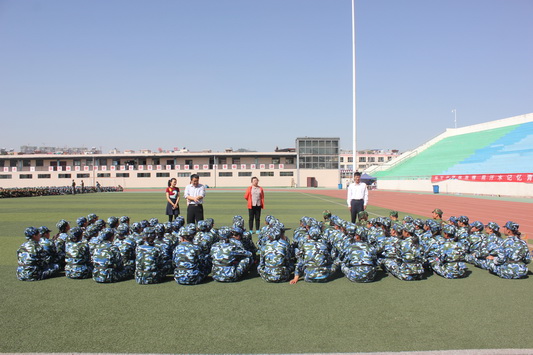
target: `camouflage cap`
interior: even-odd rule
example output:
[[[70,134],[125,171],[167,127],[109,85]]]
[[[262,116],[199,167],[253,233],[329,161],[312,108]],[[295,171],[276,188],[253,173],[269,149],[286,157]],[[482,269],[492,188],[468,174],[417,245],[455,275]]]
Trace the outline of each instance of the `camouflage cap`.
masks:
[[[90,239],[96,236],[97,236],[98,232],[98,228],[96,226],[92,225],[88,227],[85,232],[85,237],[86,235],[87,239]]]
[[[197,222],[197,229],[200,231],[207,231],[209,227],[208,226],[207,222],[203,220],[201,220]]]
[[[403,225],[396,223],[391,226],[391,230],[394,230],[399,236],[402,233],[403,229]]]
[[[38,228],[38,230],[41,235],[51,232],[51,231],[48,227],[44,226],[42,226]]]
[[[128,223],[130,220],[131,219],[127,216],[122,216],[119,218],[119,222],[122,223]]]
[[[148,223],[150,223],[148,224],[152,227],[155,227],[158,223],[159,225],[159,222],[157,218],[151,218]]]
[[[100,236],[101,240],[108,240],[112,238],[114,234],[114,233],[113,229],[109,228],[105,228],[100,232]]]
[[[155,237],[156,233],[153,227],[145,227],[143,230],[143,234],[147,237]]]
[[[415,231],[415,228],[413,224],[405,224],[403,227],[403,231],[405,231],[411,235],[413,235]]]
[[[82,216],[83,217],[79,217],[76,222],[78,226],[82,227],[83,226],[88,222],[87,218]]]
[[[431,212],[434,213],[440,216],[441,218],[443,214],[443,211],[441,209],[437,208],[436,208]]]
[[[509,221],[503,226],[514,233],[518,232],[519,228],[519,224],[516,223],[511,221]]]
[[[332,214],[331,213],[329,210],[325,210],[324,212],[323,210],[323,216],[324,220],[328,220],[330,219]]]
[[[484,228],[484,226],[482,222],[480,221],[476,221],[471,224],[471,227],[476,228],[478,231],[482,231]]]
[[[218,231],[218,234],[221,240],[222,239],[226,240],[229,239],[231,236],[231,228],[224,226],[225,227],[221,227]]]
[[[496,232],[499,231],[500,228],[498,224],[494,222],[489,222],[486,226],[486,228],[490,228],[492,230]]]
[[[362,211],[358,212],[358,218],[361,219],[367,219],[368,217],[368,212],[366,211]]]
[[[466,216],[462,215],[460,216],[459,216],[457,220],[459,221],[457,222],[460,222],[464,224],[468,224],[469,222],[469,218]]]
[[[115,228],[117,226],[118,222],[118,218],[113,216],[109,216],[111,217],[108,217],[107,222],[108,224],[111,228]]]
[[[357,230],[357,226],[355,224],[351,223],[349,223],[346,227],[346,233],[351,236],[353,236],[355,235]]]
[[[66,220],[62,219],[57,222],[56,227],[61,232],[65,232],[66,229],[69,224]]]
[[[231,230],[231,234],[233,235],[237,235],[242,236],[244,232],[244,231],[241,227],[237,226],[234,225],[232,229]]]
[[[443,233],[444,233],[451,236],[455,236],[456,234],[456,230],[455,226],[451,225],[447,225],[443,227]]]
[[[416,218],[418,219],[414,219],[413,224],[416,227],[422,228],[424,226],[424,222],[420,219]]]
[[[121,236],[127,235],[129,232],[129,226],[127,224],[123,223],[117,227],[117,234]]]
[[[25,229],[24,233],[26,238],[29,239],[30,239],[35,236],[39,234],[39,232],[37,228],[33,227],[29,227]]]
[[[367,229],[363,227],[360,226],[356,228],[355,235],[361,237],[361,239],[366,240],[367,234]]]
[[[398,211],[396,211],[392,210],[391,212],[390,210],[389,216],[392,217],[396,217],[397,219],[398,215]]]
[[[73,227],[69,232],[69,237],[70,241],[75,241],[82,237],[83,233],[83,230],[79,227]]]
[[[317,227],[311,227],[308,232],[309,237],[314,240],[318,240],[319,239],[321,234],[321,230]]]
[[[99,218],[98,217],[95,213],[90,213],[89,215],[88,213],[87,219],[90,221],[94,221]]]
[[[406,223],[412,223],[414,219],[410,216],[408,215],[404,217],[403,220]]]

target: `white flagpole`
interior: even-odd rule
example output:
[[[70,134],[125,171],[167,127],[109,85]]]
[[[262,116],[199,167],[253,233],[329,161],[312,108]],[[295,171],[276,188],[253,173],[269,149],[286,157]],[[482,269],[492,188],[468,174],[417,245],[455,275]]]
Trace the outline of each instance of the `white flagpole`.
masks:
[[[452,111],[454,114],[454,127],[457,128],[457,119],[456,110],[455,107]]]
[[[352,61],[353,69],[352,67],[353,75],[352,82],[353,88],[353,148],[352,146],[353,154],[353,172],[357,171],[357,163],[356,156],[357,158],[356,131],[356,49],[355,42],[356,44],[355,33],[355,0],[352,0]]]

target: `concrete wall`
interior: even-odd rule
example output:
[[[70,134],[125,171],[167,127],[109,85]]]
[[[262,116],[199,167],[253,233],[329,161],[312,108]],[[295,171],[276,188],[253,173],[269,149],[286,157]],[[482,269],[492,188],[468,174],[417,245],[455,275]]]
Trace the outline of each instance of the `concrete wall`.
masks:
[[[102,186],[121,186],[125,188],[136,188],[159,187],[166,188],[168,180],[173,177],[177,178],[179,187],[189,184],[190,175],[197,171],[173,170],[145,170],[105,171],[14,171],[0,173],[2,177],[11,177],[0,179],[0,188],[25,187],[71,186],[73,179],[78,186],[84,181],[85,186],[94,186],[97,180]],[[210,174],[210,176],[201,176],[199,181],[212,187],[240,187],[249,185],[253,176],[259,177],[260,185],[266,187],[307,187],[307,177],[314,177],[319,187],[337,188],[339,181],[339,171],[335,169],[323,169],[317,170],[301,169],[298,174],[298,169],[275,169],[233,169],[201,170],[196,172],[202,174]],[[151,177],[138,177],[138,173],[145,174],[149,173]],[[124,173],[129,173],[129,177],[116,177]],[[239,176],[239,173],[245,173],[251,176]],[[51,176],[48,178],[39,178],[39,175]],[[157,174],[169,175],[157,178]],[[232,176],[219,176],[231,173]],[[98,174],[106,174],[106,178]],[[31,176],[31,178],[20,178]],[[300,178],[300,184],[297,183]]]
[[[533,197],[533,184],[529,183],[520,183],[514,182],[510,183],[500,182],[477,182],[457,180],[448,180],[437,183],[432,183],[431,180],[378,180],[378,189],[385,190],[411,191],[426,192],[433,192],[433,185],[438,185],[441,193],[469,194],[484,195],[494,195],[516,197]]]

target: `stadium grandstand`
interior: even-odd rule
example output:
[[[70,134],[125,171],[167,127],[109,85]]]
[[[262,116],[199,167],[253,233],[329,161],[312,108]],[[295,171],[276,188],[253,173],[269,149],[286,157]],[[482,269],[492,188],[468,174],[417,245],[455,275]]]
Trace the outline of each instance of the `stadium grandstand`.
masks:
[[[405,153],[385,164],[364,171],[377,178],[379,189],[395,190],[440,192],[529,197],[533,196],[533,113],[461,128],[450,129],[414,150]]]

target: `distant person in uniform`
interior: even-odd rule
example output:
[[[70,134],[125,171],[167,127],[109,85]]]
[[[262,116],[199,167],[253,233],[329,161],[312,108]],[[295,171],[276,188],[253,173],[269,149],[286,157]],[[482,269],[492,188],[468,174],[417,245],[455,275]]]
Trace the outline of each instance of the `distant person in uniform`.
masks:
[[[73,178],[72,183],[72,194],[76,194],[76,184]]]
[[[356,224],[356,220],[358,213],[365,210],[368,202],[368,192],[367,185],[361,181],[361,172],[354,172],[354,182],[349,185],[347,195],[347,201],[348,207],[351,213],[351,222]]]

